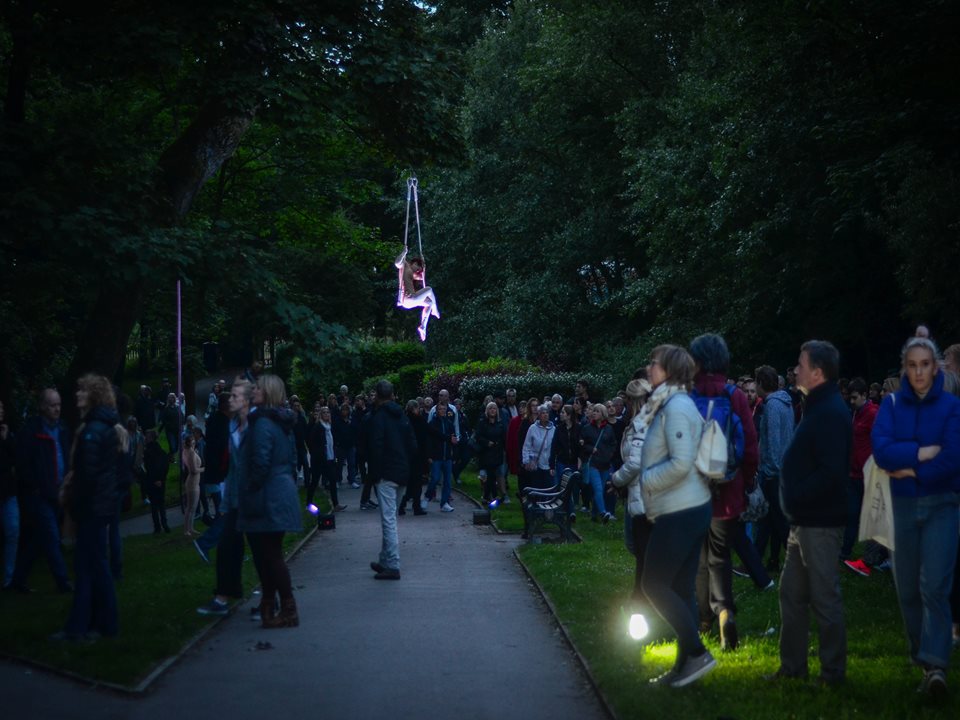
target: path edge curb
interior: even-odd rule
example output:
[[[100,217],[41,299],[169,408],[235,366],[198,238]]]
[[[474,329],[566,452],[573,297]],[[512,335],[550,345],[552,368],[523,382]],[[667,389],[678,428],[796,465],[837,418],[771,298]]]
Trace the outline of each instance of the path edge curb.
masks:
[[[561,621],[556,608],[544,589],[520,555],[516,546],[513,550],[513,555],[523,570],[536,589],[540,597],[546,605],[566,642],[584,671],[591,686],[596,696],[600,702],[608,718],[612,720],[620,720],[600,688],[598,682],[591,669],[589,663],[576,646],[567,629]]]

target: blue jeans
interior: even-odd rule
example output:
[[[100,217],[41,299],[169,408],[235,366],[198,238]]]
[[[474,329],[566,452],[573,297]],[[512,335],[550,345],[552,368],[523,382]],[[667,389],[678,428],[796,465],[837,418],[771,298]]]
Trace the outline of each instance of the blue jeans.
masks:
[[[678,647],[675,668],[681,667],[687,658],[701,655],[705,650],[698,633],[698,615],[695,594],[695,581],[701,552],[711,521],[712,511],[711,502],[700,506],[656,517],[650,529],[642,570],[641,588],[652,606],[677,635]]]
[[[58,585],[63,585],[68,581],[66,564],[62,556],[57,504],[52,501],[33,495],[22,498],[20,508],[21,530],[20,543],[12,581],[16,585],[25,585],[37,555],[42,550],[45,555],[52,574]]]
[[[202,535],[195,540],[196,544],[203,549],[207,553],[219,544],[220,539],[223,534],[225,522],[225,514],[216,516],[213,522]]]
[[[398,484],[382,479],[377,485],[377,489],[379,500],[379,507],[381,518],[382,544],[378,562],[385,568],[400,570],[399,553],[399,546],[397,528],[397,512]]]
[[[358,482],[358,475],[356,457],[356,447],[347,449],[344,457],[338,458],[338,468],[337,479],[342,477],[344,464],[347,466],[347,481],[350,483]]]
[[[430,479],[426,495],[429,500],[435,497],[436,487],[442,477],[441,504],[449,503],[451,496],[452,460],[434,460],[431,464]]]
[[[3,575],[2,583],[4,587],[11,583],[16,561],[20,523],[19,508],[16,496],[11,496],[0,504],[0,522],[3,526],[4,544]]]
[[[591,516],[595,518],[606,513],[606,507],[604,498],[605,494],[604,487],[610,475],[609,470],[600,471],[591,465],[589,469],[588,474],[590,485],[593,492],[593,503],[591,509]]]
[[[75,575],[75,588],[72,608],[65,627],[66,633],[81,634],[94,630],[106,636],[112,636],[118,634],[118,621],[117,604],[113,580],[107,556],[107,539],[109,518],[91,517],[78,521],[74,559]]]
[[[122,580],[122,542],[119,530],[120,516],[122,512],[123,498],[122,496],[118,502],[117,513],[110,519],[109,526],[109,537],[110,561],[111,571],[115,580]]]
[[[909,643],[910,656],[914,661],[941,668],[947,668],[951,652],[951,613],[949,598],[957,552],[959,493],[947,493],[916,498],[892,496],[895,545],[895,551],[891,553],[895,585]]]

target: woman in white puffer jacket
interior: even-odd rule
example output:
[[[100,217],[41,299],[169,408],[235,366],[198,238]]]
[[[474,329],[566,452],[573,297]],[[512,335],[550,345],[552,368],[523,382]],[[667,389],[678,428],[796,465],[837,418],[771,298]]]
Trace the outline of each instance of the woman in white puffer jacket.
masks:
[[[694,682],[717,665],[699,637],[695,585],[700,553],[712,516],[710,490],[694,465],[703,428],[703,419],[687,392],[694,375],[694,361],[683,347],[662,344],[653,350],[647,370],[653,392],[645,407],[647,429],[642,450],[641,486],[646,515],[652,526],[645,553],[641,587],[651,605],[676,633],[679,642],[675,667],[654,681],[679,688]]]

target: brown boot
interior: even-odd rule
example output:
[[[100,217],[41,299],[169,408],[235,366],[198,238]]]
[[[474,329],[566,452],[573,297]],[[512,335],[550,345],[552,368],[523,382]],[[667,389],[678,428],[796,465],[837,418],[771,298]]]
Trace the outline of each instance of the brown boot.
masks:
[[[267,629],[282,627],[280,623],[280,616],[275,614],[275,607],[274,598],[271,597],[269,600],[264,596],[261,601],[260,605],[261,617],[261,627]]]
[[[296,627],[300,624],[296,602],[292,595],[288,598],[281,600],[281,609],[279,619],[282,623],[284,627]]]

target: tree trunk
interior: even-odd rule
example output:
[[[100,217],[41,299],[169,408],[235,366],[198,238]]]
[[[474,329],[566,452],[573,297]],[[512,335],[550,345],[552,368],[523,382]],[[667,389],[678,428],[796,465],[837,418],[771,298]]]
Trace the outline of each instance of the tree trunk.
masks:
[[[220,101],[212,101],[201,109],[196,118],[178,139],[171,144],[159,159],[160,178],[158,189],[158,225],[172,227],[180,223],[189,211],[198,192],[235,150],[254,119],[255,107],[229,106]],[[85,329],[78,339],[78,346],[65,378],[66,387],[72,388],[77,378],[90,371],[112,378],[124,360],[127,343],[137,320],[146,288],[145,282],[140,278],[126,283],[103,283],[100,287]],[[78,420],[72,391],[64,393],[64,416],[70,423]]]

